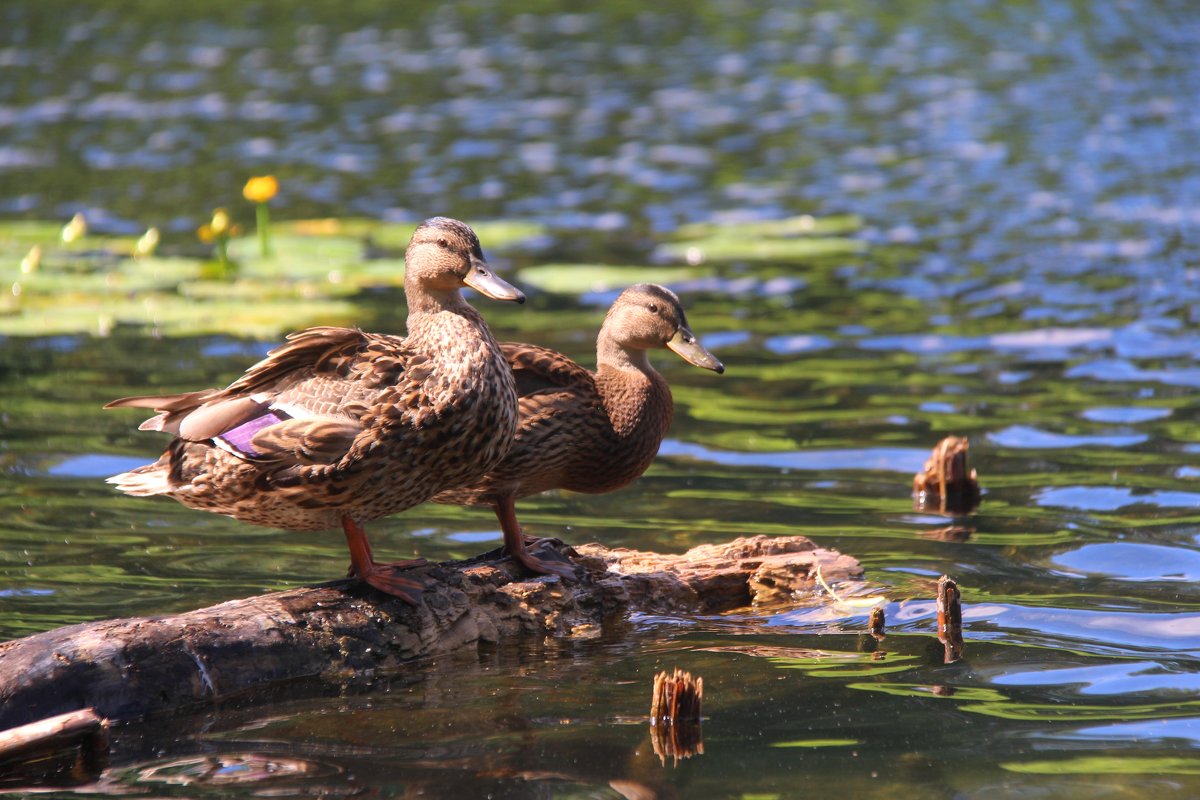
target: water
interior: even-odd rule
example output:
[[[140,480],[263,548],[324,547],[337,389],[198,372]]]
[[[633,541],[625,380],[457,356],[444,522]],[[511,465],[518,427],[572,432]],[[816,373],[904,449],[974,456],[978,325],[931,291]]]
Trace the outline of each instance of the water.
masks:
[[[744,534],[802,534],[856,557],[867,569],[865,586],[835,589],[888,598],[889,636],[864,638],[865,611],[829,602],[700,619],[632,619],[591,642],[529,642],[414,665],[410,675],[329,696],[251,700],[181,719],[120,727],[100,790],[162,797],[339,794],[367,791],[383,797],[1191,797],[1200,794],[1200,435],[1192,398],[1200,379],[1196,330],[1200,18],[1185,3],[781,5],[767,10],[730,1],[654,12],[615,3],[585,14],[476,7],[406,9],[403,16],[369,3],[312,4],[302,12],[148,4],[133,15],[63,2],[9,4],[0,53],[0,213],[61,219],[83,208],[102,233],[165,229],[165,245],[184,251],[212,206],[232,203],[247,174],[275,171],[283,181],[277,216],[358,214],[408,220],[436,210],[473,220],[514,217],[549,224],[538,240],[501,251],[499,270],[517,282],[556,279],[522,310],[478,303],[500,336],[551,345],[585,361],[605,305],[630,275],[651,274],[681,291],[694,329],[729,368],[723,377],[688,368],[667,353],[655,359],[675,388],[676,424],[656,466],[622,493],[594,497],[548,495],[521,505],[533,533],[675,552]],[[269,343],[224,333],[170,339],[119,326],[105,339],[82,334],[0,341],[0,638],[89,619],[180,610],[340,575],[346,556],[334,533],[279,533],[153,501],[116,496],[99,478],[152,457],[160,443],[100,404],[117,395],[224,384]],[[665,767],[651,752],[645,720],[653,672],[673,666],[703,675],[705,754]],[[416,509],[373,527],[379,551],[461,558],[500,542],[489,514],[434,506]],[[913,510],[910,476],[943,435],[970,436],[985,493],[979,513],[959,521]],[[751,221],[853,213],[852,247],[821,256],[787,254],[795,238],[768,245]],[[951,574],[964,590],[966,660],[944,665],[934,637],[933,584]],[[394,289],[353,295],[353,321],[369,329],[400,330],[404,313]],[[746,225],[720,237],[678,243],[679,226],[707,220]]]

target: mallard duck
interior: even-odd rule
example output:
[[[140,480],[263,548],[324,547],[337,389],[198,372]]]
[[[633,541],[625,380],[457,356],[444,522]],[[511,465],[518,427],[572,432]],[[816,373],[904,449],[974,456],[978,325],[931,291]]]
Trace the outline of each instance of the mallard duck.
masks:
[[[647,354],[650,349],[669,348],[691,364],[722,374],[724,366],[698,342],[688,326],[683,307],[674,292],[655,284],[639,284],[624,290],[610,307],[597,339],[597,370],[589,371],[561,353],[535,345],[506,342],[500,345],[516,379],[520,419],[514,444],[500,464],[480,480],[460,488],[441,492],[432,499],[438,503],[492,507],[502,527],[505,548],[512,557],[534,572],[573,576],[573,565],[550,549],[542,559],[529,551],[515,512],[515,499],[558,488],[587,493],[605,493],[624,487],[642,474],[652,462],[673,418],[673,401],[667,381],[651,366]]]
[[[406,338],[349,328],[317,327],[295,333],[225,389],[209,389],[168,396],[128,397],[105,406],[149,408],[159,413],[139,426],[177,436],[157,462],[108,479],[130,495],[166,495],[189,507],[217,512],[250,523],[293,530],[311,530],[342,526],[351,553],[351,573],[375,588],[417,605],[423,585],[401,571],[424,562],[375,563],[363,524],[417,505],[441,490],[477,480],[497,465],[512,444],[517,424],[517,399],[512,371],[482,317],[464,299],[459,290],[466,285],[493,299],[524,302],[524,295],[490,271],[475,233],[462,222],[437,216],[418,226],[406,251],[405,290],[409,312]]]

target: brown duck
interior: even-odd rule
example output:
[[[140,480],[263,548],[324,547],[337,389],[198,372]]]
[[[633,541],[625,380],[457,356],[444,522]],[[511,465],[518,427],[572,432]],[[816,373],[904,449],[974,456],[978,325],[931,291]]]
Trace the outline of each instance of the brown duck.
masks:
[[[295,333],[225,389],[210,389],[169,396],[123,398],[105,406],[148,408],[160,412],[140,426],[177,436],[157,462],[108,479],[128,495],[167,495],[189,507],[217,512],[251,523],[297,531],[342,526],[351,554],[351,573],[379,590],[418,604],[422,585],[401,572],[422,562],[375,563],[363,523],[418,505],[441,490],[477,480],[498,465],[512,443],[517,424],[517,399],[512,371],[483,319],[464,299],[459,290],[466,285],[493,299],[524,302],[524,294],[491,273],[475,234],[466,224],[447,218],[430,218],[417,228],[406,251],[405,290],[409,312],[406,338],[348,328],[318,327]]]
[[[655,284],[638,284],[623,291],[610,308],[597,339],[597,370],[591,372],[557,351],[528,344],[504,343],[500,345],[516,379],[520,419],[515,442],[499,466],[471,485],[438,493],[433,502],[461,505],[491,506],[499,519],[508,553],[531,571],[572,576],[573,565],[550,550],[543,559],[529,552],[515,513],[515,499],[558,488],[587,493],[605,493],[624,487],[642,474],[652,462],[673,418],[673,402],[667,381],[651,366],[647,354],[650,349],[669,348],[693,365],[723,373],[724,366],[698,342],[688,326],[683,307],[674,292]]]

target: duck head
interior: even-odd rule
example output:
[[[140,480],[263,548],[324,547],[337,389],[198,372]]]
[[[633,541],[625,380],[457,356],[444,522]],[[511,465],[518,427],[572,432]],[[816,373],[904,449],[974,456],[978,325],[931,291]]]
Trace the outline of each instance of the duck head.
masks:
[[[645,360],[645,352],[651,349],[669,348],[690,364],[720,373],[724,371],[724,365],[700,344],[690,329],[681,303],[674,293],[659,285],[646,283],[629,287],[620,294],[609,310],[602,328],[600,338],[600,356],[603,360],[606,341],[625,352],[635,364]]]
[[[405,254],[405,289],[413,289],[435,295],[454,295],[465,285],[492,299],[524,303],[525,294],[497,276],[485,260],[477,235],[468,225],[457,220],[445,217],[434,217],[424,221],[414,232]]]

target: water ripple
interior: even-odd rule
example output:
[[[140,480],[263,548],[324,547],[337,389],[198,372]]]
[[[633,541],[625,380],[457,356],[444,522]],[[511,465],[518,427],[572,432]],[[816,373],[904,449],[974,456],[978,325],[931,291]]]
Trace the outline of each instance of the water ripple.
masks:
[[[1000,446],[1027,449],[1053,449],[1087,447],[1128,447],[1146,442],[1149,437],[1143,434],[1102,434],[1076,435],[1056,433],[1025,425],[1013,425],[1005,429],[987,434],[989,439]]]

